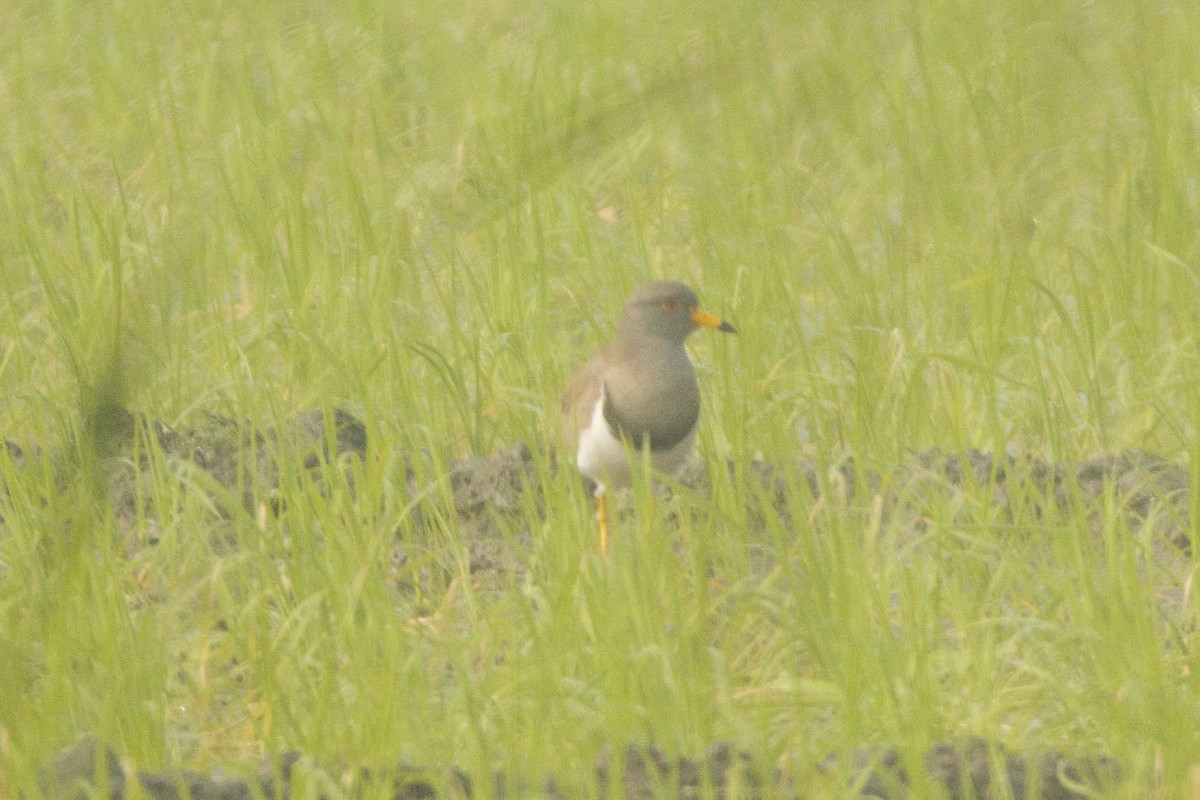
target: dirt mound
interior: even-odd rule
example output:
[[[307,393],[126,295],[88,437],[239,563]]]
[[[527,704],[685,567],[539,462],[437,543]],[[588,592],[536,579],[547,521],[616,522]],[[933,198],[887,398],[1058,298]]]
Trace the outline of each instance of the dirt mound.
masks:
[[[777,464],[759,460],[740,468],[731,462],[726,465],[732,480],[752,483],[755,491],[745,493],[751,517],[767,514],[786,520],[789,514],[787,476],[799,477],[813,496],[833,491],[848,499],[880,495],[893,513],[910,513],[918,526],[923,508],[931,502],[953,501],[983,489],[994,508],[1011,519],[1032,506],[1036,514],[1081,511],[1099,521],[1105,492],[1116,497],[1133,530],[1152,524],[1156,542],[1185,557],[1191,553],[1188,470],[1140,450],[1097,456],[1078,463],[1053,463],[1033,458],[995,456],[977,451],[956,454],[927,449],[889,470],[873,470],[850,462],[825,470],[815,463]],[[227,516],[234,501],[251,514],[277,513],[281,454],[287,454],[286,475],[304,474],[320,486],[322,467],[365,455],[368,444],[365,426],[344,410],[306,412],[279,426],[259,428],[246,421],[208,414],[199,426],[174,430],[155,420],[116,408],[97,426],[98,452],[122,457],[105,460],[108,493],[118,520],[127,526],[148,516],[137,477],[151,466],[146,444],[153,443],[167,459],[197,468],[207,476],[214,506]],[[535,456],[526,444],[516,443],[487,456],[467,456],[449,465],[453,511],[475,573],[520,570],[524,555],[518,546],[528,543],[527,531],[512,535],[514,521],[542,506]],[[408,475],[415,527],[436,524],[431,504],[438,493],[417,484],[410,467]],[[702,464],[687,466],[677,483],[702,496],[709,492],[710,480]],[[0,444],[18,470],[42,451],[5,440]]]
[[[618,758],[600,755],[592,773],[568,788],[560,777],[533,783],[514,781],[503,775],[494,776],[489,787],[476,787],[467,775],[454,768],[426,770],[404,765],[374,770],[360,769],[353,784],[375,797],[381,784],[393,800],[434,800],[438,798],[507,797],[539,797],[555,800],[578,797],[608,797],[614,781],[620,782],[619,796],[632,800],[651,800],[664,797],[695,798],[710,795],[716,798],[804,797],[789,788],[787,776],[776,773],[765,779],[748,756],[725,743],[715,743],[702,760],[670,758],[655,748],[630,747]],[[950,800],[1009,797],[1066,800],[1089,797],[1120,780],[1116,766],[1105,758],[1069,759],[1056,752],[1029,758],[1008,752],[979,738],[957,743],[937,743],[924,756],[922,782],[913,781],[898,751],[892,748],[866,748],[854,751],[844,761],[831,757],[822,766],[823,771],[836,771],[859,796],[888,800],[908,797],[928,785],[938,786]],[[250,778],[207,776],[189,771],[127,772],[114,752],[93,739],[87,739],[59,753],[42,773],[42,787],[48,797],[63,800],[99,796],[118,800],[134,794],[133,783],[151,800],[240,800],[291,796],[293,785],[340,787],[317,796],[344,796],[345,769],[325,770],[295,752],[263,766]]]

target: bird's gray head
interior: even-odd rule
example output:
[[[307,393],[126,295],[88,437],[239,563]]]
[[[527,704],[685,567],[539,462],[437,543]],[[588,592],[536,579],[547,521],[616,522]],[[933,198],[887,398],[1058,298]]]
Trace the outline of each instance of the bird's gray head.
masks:
[[[696,328],[702,326],[729,332],[735,332],[732,326],[700,308],[696,293],[684,284],[673,281],[656,281],[641,285],[634,293],[624,308],[618,327],[618,336],[632,336],[636,338],[652,337],[680,343]]]

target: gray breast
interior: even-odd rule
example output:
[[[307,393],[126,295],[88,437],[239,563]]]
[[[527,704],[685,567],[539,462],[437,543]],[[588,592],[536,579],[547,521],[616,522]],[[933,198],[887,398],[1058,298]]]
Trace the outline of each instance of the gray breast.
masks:
[[[622,386],[622,381],[606,380],[602,413],[614,436],[627,439],[640,448],[649,446],[652,451],[667,450],[678,444],[691,433],[697,423],[699,412],[699,390],[689,361],[684,369],[674,363],[669,369],[644,375],[642,381],[630,381],[628,386]]]

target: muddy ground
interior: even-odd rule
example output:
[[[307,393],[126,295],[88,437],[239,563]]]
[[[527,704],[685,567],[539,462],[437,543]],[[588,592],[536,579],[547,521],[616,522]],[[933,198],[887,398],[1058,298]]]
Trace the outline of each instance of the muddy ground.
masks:
[[[1178,602],[1181,583],[1169,578],[1190,569],[1188,474],[1186,469],[1141,452],[1125,452],[1074,463],[1051,463],[970,452],[959,454],[926,451],[884,475],[847,464],[825,474],[808,464],[751,463],[740,479],[754,481],[752,518],[788,515],[786,475],[803,475],[812,493],[839,492],[849,498],[882,496],[890,514],[903,517],[917,532],[926,521],[921,508],[931,498],[977,497],[984,486],[1001,517],[1019,507],[1025,520],[1030,502],[1042,513],[1082,509],[1099,517],[1100,497],[1114,492],[1134,530],[1151,523],[1156,574],[1169,576],[1158,590],[1159,602],[1168,607]],[[212,415],[205,424],[179,431],[115,406],[99,410],[89,424],[90,449],[104,465],[102,479],[119,522],[125,527],[154,516],[138,508],[136,456],[150,437],[166,457],[201,468],[226,492],[213,503],[237,503],[253,515],[278,513],[276,453],[285,452],[302,464],[319,487],[322,470],[364,454],[368,445],[365,427],[348,412],[307,412],[283,427],[256,429],[245,422]],[[533,451],[517,443],[488,456],[474,456],[455,461],[449,469],[453,503],[473,577],[487,585],[522,571],[529,537],[511,532],[539,491]],[[1072,759],[1060,753],[1016,754],[978,739],[935,745],[925,758],[928,775],[946,788],[949,797],[1029,796],[1025,787],[1040,784],[1042,798],[1087,797],[1084,787],[1117,779],[1118,766],[1098,755]],[[737,796],[778,795],[784,777],[758,771],[748,757],[725,743],[713,743],[706,760],[673,759],[656,750],[632,747],[619,758],[599,754],[594,775],[585,777],[601,794],[618,773],[627,797],[652,797],[667,786],[680,797],[701,796],[701,786],[712,787],[721,798],[735,785]],[[284,796],[299,770],[310,778],[321,771],[301,754],[289,754],[247,781],[180,771],[136,774],[145,794],[157,800],[181,797],[233,800],[255,796]],[[374,775],[390,784],[394,798],[497,796],[567,796],[553,780],[513,788],[499,775],[494,786],[479,788],[450,765],[417,769],[403,765]],[[46,788],[56,795],[74,797],[72,786],[94,780],[95,765],[107,763],[109,797],[126,797],[136,776],[126,775],[116,754],[87,738],[61,753],[45,770]],[[842,771],[864,797],[906,797],[909,780],[894,749],[864,748],[821,766]],[[36,447],[5,441],[3,445],[16,467],[41,455]],[[690,491],[707,492],[708,478],[700,467],[692,467],[679,480]],[[434,495],[419,486],[410,468],[410,492],[415,499]],[[403,537],[397,536],[396,562],[409,559]],[[423,505],[414,502],[413,525],[423,526]],[[154,545],[153,535],[136,546]]]
[[[401,765],[384,770],[362,770],[357,785],[386,786],[393,800],[544,798],[548,800],[565,800],[576,797],[608,797],[617,773],[623,790],[615,796],[636,800],[650,800],[671,796],[686,798],[732,798],[803,797],[788,787],[786,776],[757,771],[750,758],[725,743],[714,743],[703,760],[671,758],[655,748],[630,747],[616,759],[605,753],[598,757],[587,789],[566,791],[553,779],[521,784],[497,774],[488,786],[476,786],[466,775],[452,767],[424,769]],[[143,795],[158,800],[246,800],[289,797],[293,786],[331,787],[319,796],[344,797],[332,772],[293,752],[263,766],[253,778],[231,778],[181,771],[127,773],[114,752],[91,739],[86,739],[58,754],[42,773],[43,790],[52,798],[82,799],[99,796],[119,800],[134,795],[134,782]],[[1010,753],[983,740],[974,738],[952,743],[938,743],[926,753],[923,766],[928,780],[945,788],[946,798],[997,798],[1075,800],[1093,796],[1088,789],[1114,785],[1120,779],[1118,765],[1100,756],[1073,760],[1055,752],[1031,756]],[[827,758],[821,769],[842,771],[861,798],[909,798],[912,782],[894,748],[863,748],[851,754],[844,765]]]

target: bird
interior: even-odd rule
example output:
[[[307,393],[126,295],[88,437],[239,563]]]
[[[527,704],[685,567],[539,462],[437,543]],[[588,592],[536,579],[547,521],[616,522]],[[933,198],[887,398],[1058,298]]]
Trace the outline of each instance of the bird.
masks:
[[[700,392],[693,365],[683,345],[688,336],[700,327],[735,334],[734,326],[700,307],[696,292],[681,282],[662,280],[639,285],[625,305],[612,340],[574,373],[561,396],[563,434],[569,446],[575,447],[577,470],[595,484],[601,553],[607,555],[608,532],[607,490],[628,486],[632,481],[631,451],[642,452],[648,448],[651,467],[658,472],[673,476],[685,464],[693,449],[700,409]]]

